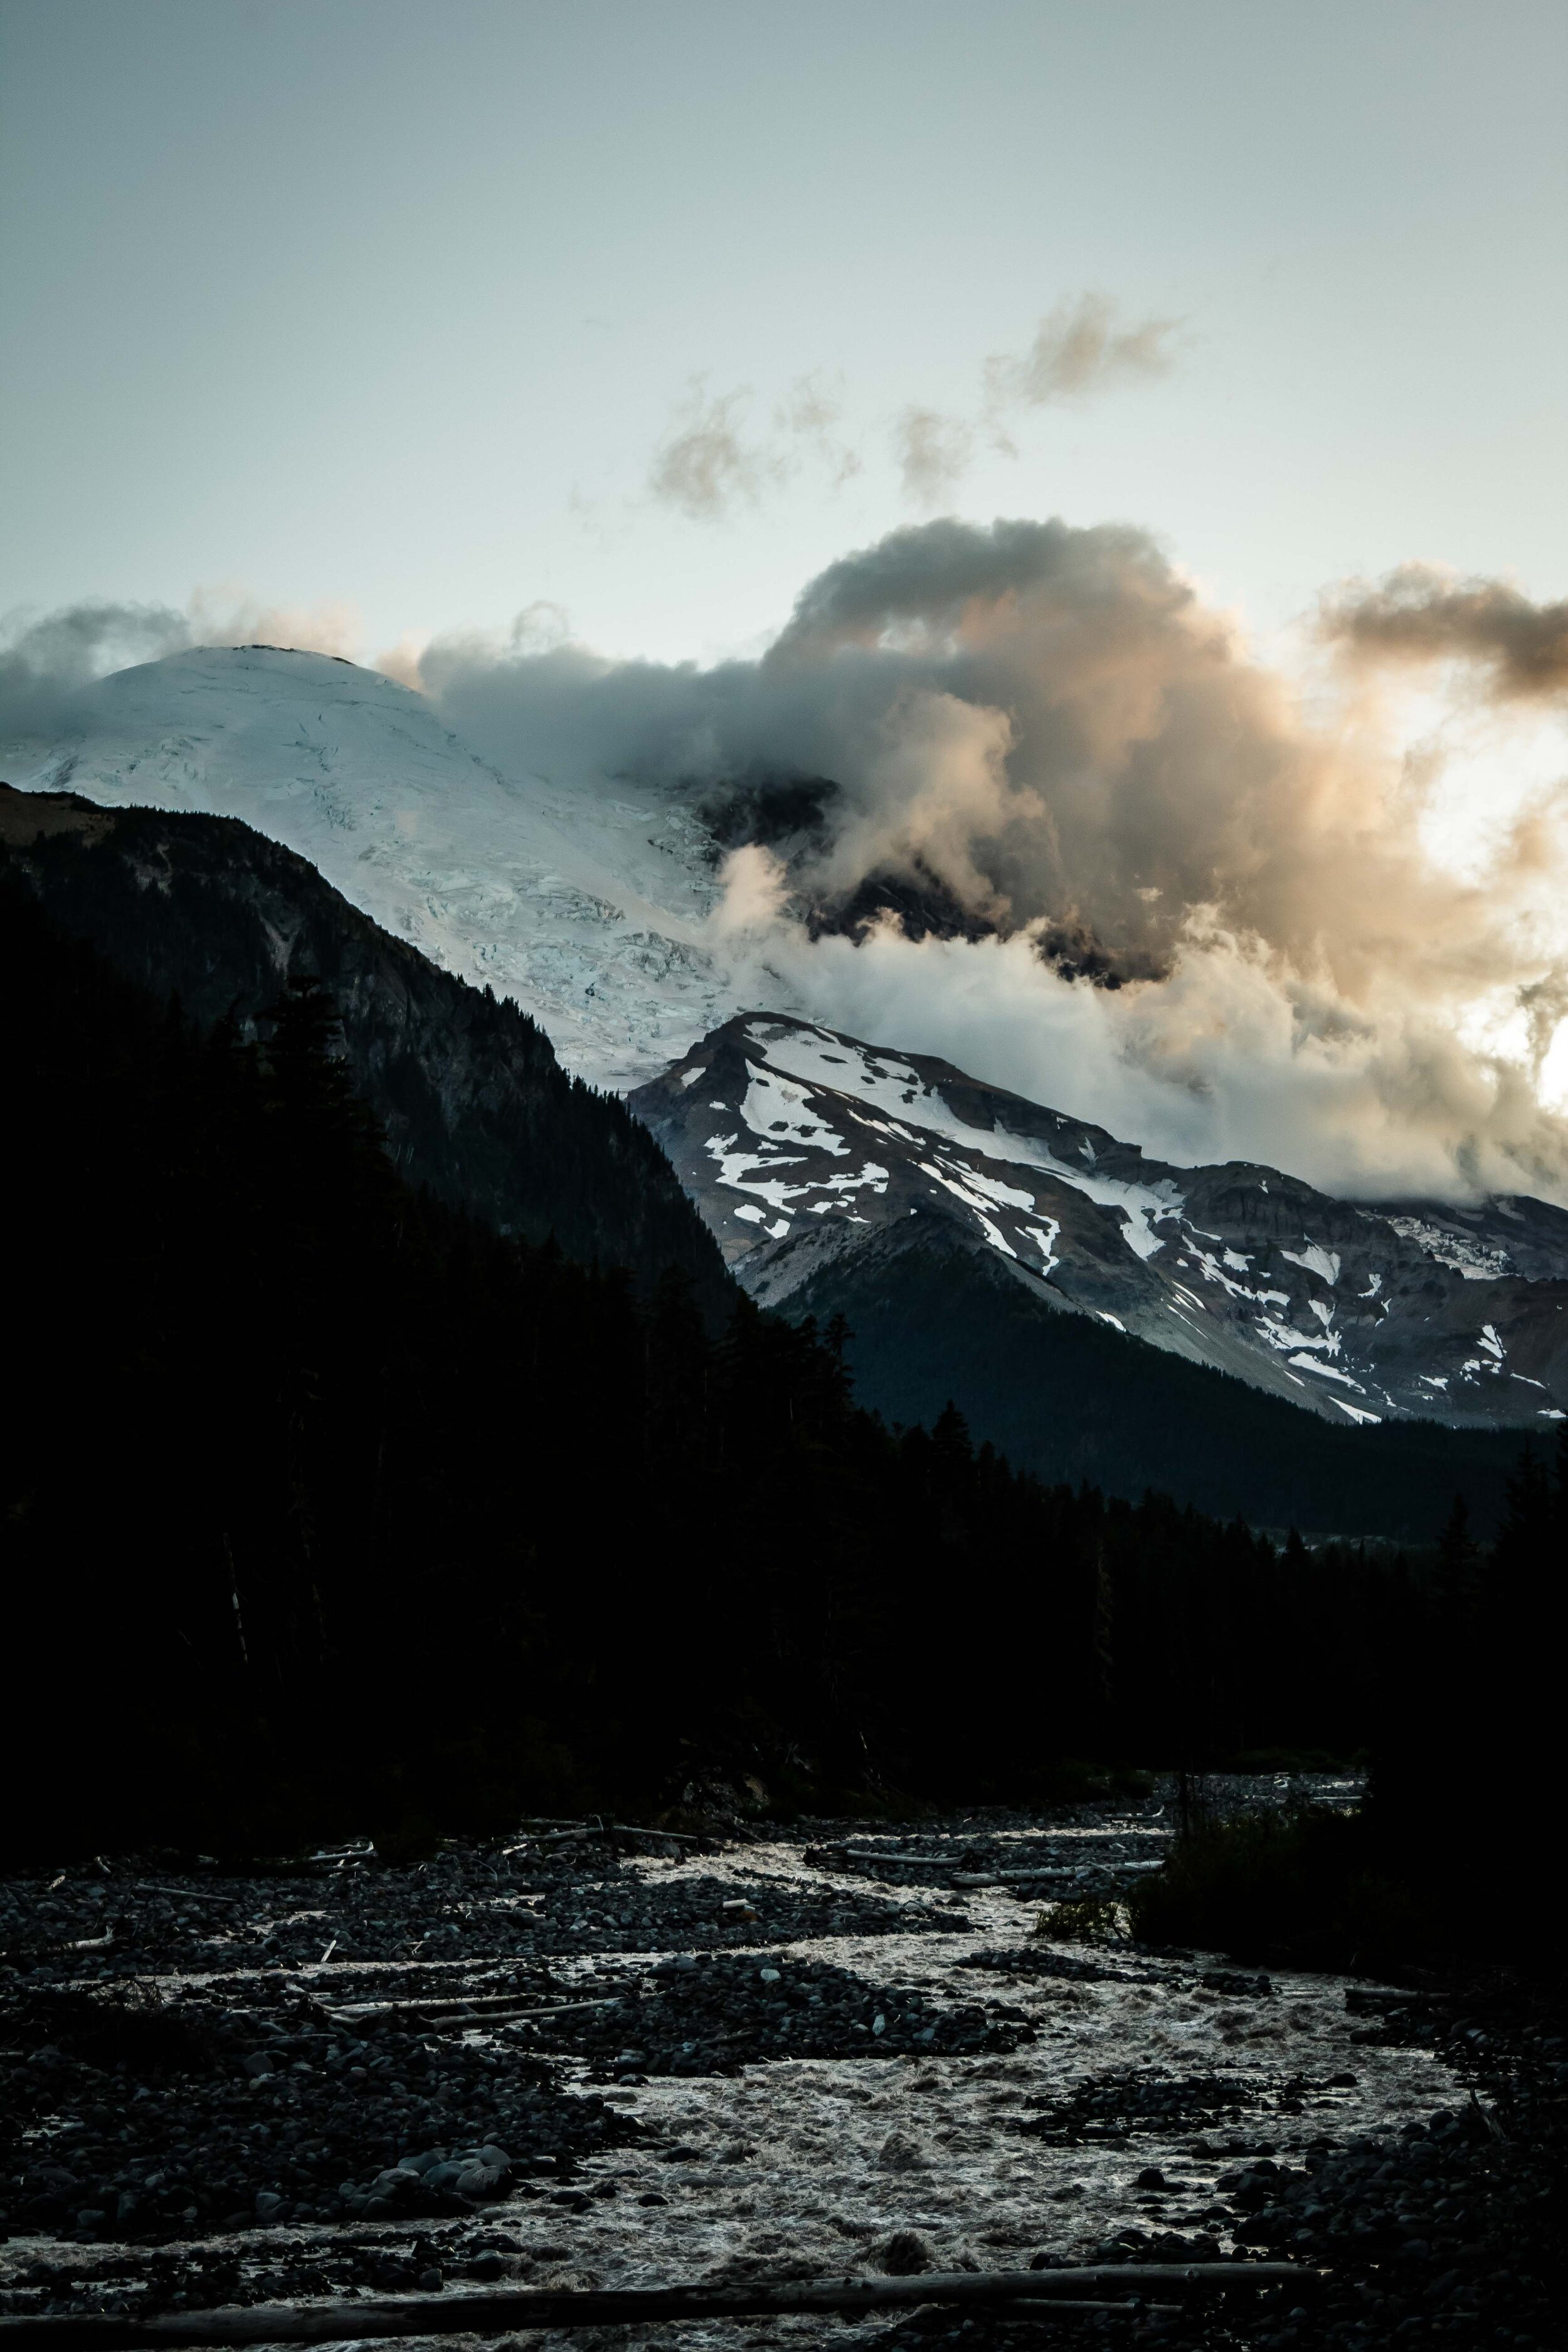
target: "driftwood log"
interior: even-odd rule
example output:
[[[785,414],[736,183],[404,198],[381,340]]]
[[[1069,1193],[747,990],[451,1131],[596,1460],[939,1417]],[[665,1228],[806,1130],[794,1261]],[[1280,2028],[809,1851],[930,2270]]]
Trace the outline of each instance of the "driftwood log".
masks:
[[[141,2320],[115,2315],[41,2314],[0,2316],[0,2352],[134,2352],[134,2347],[186,2347],[377,2340],[400,2336],[499,2336],[529,2329],[820,2312],[847,2312],[933,2304],[1028,2303],[1081,2308],[1084,2295],[1142,2296],[1152,2290],[1229,2290],[1309,2284],[1319,2274],[1291,2263],[1093,2265],[1043,2272],[924,2273],[914,2277],[596,2289],[508,2288],[470,2294],[403,2295],[371,2301],[298,2303],[167,2313]]]
[[[322,2008],[329,2023],[349,2028],[399,2020],[428,2020],[432,2025],[447,2029],[469,2023],[565,2016],[620,2005],[620,1996],[542,2005],[522,1996],[478,1996],[464,1999],[458,1995],[427,2000],[417,2000]]]
[[[686,1833],[613,1822],[610,1826],[610,1833],[652,1841],[668,1841],[674,1843],[699,1846],[715,1845],[721,1842],[716,1835]]]
[[[1058,1864],[963,1871],[956,1861],[924,1855],[836,1851],[843,1855],[845,1868],[920,1868],[945,1874],[955,1886],[978,1888],[997,1885],[1070,1879],[1079,1874],[1076,1866]],[[1114,1862],[1103,1865],[1109,1871],[1123,1874],[1150,1873],[1163,1866],[1160,1862]]]
[[[524,1835],[522,1844],[542,1845],[620,1836],[654,1842],[699,1846],[713,1845],[720,1843],[714,1836],[647,1828],[616,1822],[595,1822],[591,1823],[572,1824],[543,1832]],[[521,1850],[518,1845],[505,1849],[509,1853]]]
[[[1039,1868],[1013,1868],[983,1874],[952,1873],[953,1885],[972,1887],[1074,1878],[1078,1874],[1071,1867],[1052,1865]],[[1119,1862],[1106,1866],[1107,1870],[1122,1874],[1146,1874],[1164,1866],[1157,1862]]]
[[[1073,1879],[1076,1874],[1070,1866],[1044,1866],[1037,1869],[971,1873],[954,1870],[952,1874],[952,1883],[955,1886],[976,1889],[1018,1882],[1036,1884]]]
[[[950,1873],[959,1866],[956,1860],[914,1853],[889,1853],[847,1850],[843,1848],[829,1848],[824,1850],[840,1856],[847,1866],[865,1864],[878,1866],[919,1867]]]
[[[199,1904],[210,1907],[247,1908],[243,1898],[217,1895],[210,1893],[197,1882],[194,1886],[184,1888],[170,1887],[159,1884],[142,1882],[132,1884],[127,1891],[138,1897],[165,1896],[194,1906]]]

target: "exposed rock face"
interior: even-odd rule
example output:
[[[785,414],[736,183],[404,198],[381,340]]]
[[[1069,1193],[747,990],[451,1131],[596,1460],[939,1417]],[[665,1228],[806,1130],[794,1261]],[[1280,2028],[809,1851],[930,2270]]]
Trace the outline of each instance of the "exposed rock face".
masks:
[[[1082,1317],[1343,1423],[1420,1418],[1462,1427],[1551,1428],[1568,1409],[1568,1213],[1531,1199],[1497,1199],[1468,1211],[1417,1202],[1365,1206],[1331,1198],[1274,1169],[1241,1163],[1183,1169],[1152,1161],[1103,1130],[974,1080],[940,1060],[880,1049],[796,1019],[750,1013],[727,1023],[629,1100],[665,1147],[747,1291],[765,1305],[821,1312],[898,1286],[917,1257],[977,1261],[1012,1311]]]
[[[709,1311],[722,1313],[730,1290],[717,1251],[650,1135],[614,1100],[565,1076],[544,1033],[517,1007],[452,977],[350,905],[303,859],[234,819],[99,806],[68,794],[34,795],[0,786],[0,876],[31,891],[67,930],[91,942],[131,977],[207,1025],[232,1013],[248,1033],[294,975],[316,974],[338,1007],[353,1087],[379,1113],[392,1156],[405,1177],[505,1231],[536,1243],[552,1234],[569,1257],[626,1265],[646,1286],[672,1265],[689,1275]]]

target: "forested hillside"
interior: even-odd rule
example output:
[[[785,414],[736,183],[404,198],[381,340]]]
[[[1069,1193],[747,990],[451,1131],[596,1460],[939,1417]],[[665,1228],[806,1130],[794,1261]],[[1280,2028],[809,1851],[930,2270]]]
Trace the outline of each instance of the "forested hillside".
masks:
[[[842,1313],[856,1334],[849,1356],[858,1382],[893,1419],[927,1420],[951,1397],[1012,1461],[1046,1480],[1089,1480],[1125,1496],[1153,1487],[1221,1517],[1242,1513],[1256,1524],[1423,1544],[1436,1540],[1458,1486],[1468,1496],[1477,1528],[1489,1534],[1501,1519],[1507,1485],[1525,1437],[1521,1430],[1451,1429],[1423,1420],[1358,1428],[1338,1427],[1234,1377],[1155,1349],[1088,1317],[1046,1312],[1005,1269],[955,1245],[939,1221],[928,1218],[848,1262],[804,1285],[784,1307],[790,1315]]]
[[[230,1850],[421,1812],[472,1824],[561,1798],[666,1802],[707,1771],[758,1773],[774,1802],[823,1801],[843,1790],[1026,1794],[1065,1756],[1215,1754],[1284,1741],[1348,1748],[1367,1738],[1407,1608],[1406,1570],[1350,1551],[1312,1557],[1156,1500],[1135,1507],[1015,1475],[952,1415],[897,1436],[852,1404],[840,1332],[790,1328],[742,1302],[713,1338],[679,1276],[641,1302],[626,1276],[496,1233],[411,1188],[390,1162],[340,1051],[333,1004],[308,980],[281,992],[247,1044],[231,1023],[205,1029],[121,975],[13,887],[0,912],[0,1042],[13,1139],[4,1177],[13,1406],[4,1466],[8,1783],[34,1791],[4,1834],[46,1852],[155,1838]]]
[[[332,994],[353,1086],[374,1108],[388,1152],[410,1181],[497,1228],[539,1243],[552,1235],[572,1257],[626,1267],[643,1290],[672,1265],[685,1270],[708,1317],[727,1314],[731,1291],[716,1248],[657,1145],[619,1102],[565,1075],[544,1032],[514,1003],[459,981],[358,911],[304,859],[234,818],[135,808],[104,809],[68,794],[23,794],[0,785],[0,864],[73,935],[91,941],[115,967],[161,998],[175,995],[203,1028],[231,1015],[246,1037],[292,975],[315,975]]]

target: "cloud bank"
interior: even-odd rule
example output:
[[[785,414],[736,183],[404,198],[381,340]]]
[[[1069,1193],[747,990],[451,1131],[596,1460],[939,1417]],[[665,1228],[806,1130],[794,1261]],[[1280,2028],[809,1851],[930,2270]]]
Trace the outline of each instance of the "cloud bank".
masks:
[[[1523,789],[1508,765],[1509,728],[1561,729],[1563,610],[1502,584],[1406,569],[1325,600],[1321,635],[1344,690],[1304,704],[1140,529],[1002,520],[984,529],[948,519],[899,530],[824,570],[763,658],[709,667],[609,660],[572,641],[558,612],[531,606],[508,635],[449,637],[399,653],[396,674],[428,695],[458,735],[528,791],[537,778],[679,794],[707,813],[723,887],[708,942],[741,1002],[787,1003],[881,1044],[942,1054],[977,1075],[1102,1123],[1168,1158],[1265,1160],[1352,1195],[1526,1191],[1568,1201],[1568,746]],[[0,734],[47,731],[102,669],[195,642],[192,614],[99,605],[16,629],[0,665]],[[1369,677],[1415,665],[1444,672],[1500,746],[1498,788],[1465,859],[1435,854],[1428,821],[1443,769],[1400,740]],[[278,614],[216,640],[279,639]],[[333,635],[321,614],[290,632],[296,644]]]
[[[1288,682],[1253,659],[1232,621],[1207,606],[1147,534],[1131,527],[1001,521],[984,529],[948,520],[899,531],[824,571],[763,659],[710,668],[604,662],[577,646],[523,657],[469,642],[437,643],[424,656],[423,680],[456,729],[515,773],[592,772],[688,787],[743,814],[724,952],[752,957],[761,1003],[772,971],[823,1017],[889,1044],[945,1053],[982,1075],[1094,1117],[1174,1156],[1268,1158],[1339,1190],[1568,1192],[1568,1126],[1542,1098],[1543,1074],[1568,998],[1568,803],[1561,787],[1533,793],[1465,877],[1433,857],[1422,837],[1432,773],[1415,770],[1353,696],[1330,721],[1310,722]],[[1469,584],[1458,618],[1505,616],[1509,647],[1551,633],[1551,610]],[[1489,693],[1516,694],[1517,658],[1484,636]],[[1409,602],[1400,575],[1362,599],[1372,613]],[[1357,663],[1383,657],[1374,633],[1350,634]]]

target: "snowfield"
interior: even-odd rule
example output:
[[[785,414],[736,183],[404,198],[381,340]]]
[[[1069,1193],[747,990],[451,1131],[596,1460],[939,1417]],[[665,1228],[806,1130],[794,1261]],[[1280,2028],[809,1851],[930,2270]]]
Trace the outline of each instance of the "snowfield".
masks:
[[[354,904],[458,976],[517,998],[546,1028],[564,1065],[595,1084],[618,1090],[649,1076],[733,1008],[706,936],[706,919],[718,896],[705,830],[678,795],[605,789],[538,775],[507,777],[471,753],[424,698],[375,672],[329,656],[260,647],[201,649],[111,674],[85,695],[79,733],[21,763],[10,756],[6,779],[24,791],[71,790],[98,802],[234,815],[306,857]]]

